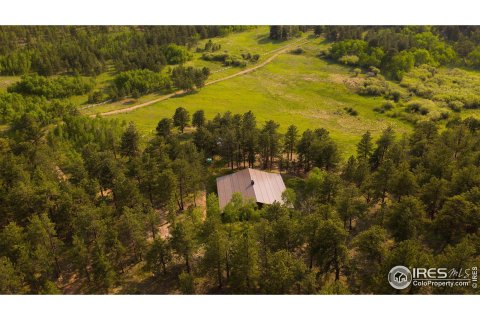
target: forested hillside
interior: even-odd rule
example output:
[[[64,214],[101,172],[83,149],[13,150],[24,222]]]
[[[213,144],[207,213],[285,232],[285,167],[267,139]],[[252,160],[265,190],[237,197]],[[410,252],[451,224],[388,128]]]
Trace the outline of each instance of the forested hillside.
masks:
[[[307,130],[269,118],[260,120],[255,110],[249,111],[247,95],[228,95],[229,100],[241,100],[245,110],[236,113],[226,110],[207,116],[210,110],[183,105],[182,97],[169,99],[177,107],[165,118],[145,114],[156,124],[149,135],[139,130],[138,122],[83,115],[81,107],[71,97],[88,94],[94,102],[184,89],[182,95],[200,99],[211,70],[204,65],[188,63],[195,53],[201,61],[241,68],[243,63],[256,63],[254,50],[243,49],[244,56],[230,55],[213,62],[207,60],[225,49],[218,37],[252,28],[246,27],[0,27],[0,73],[20,76],[0,97],[0,294],[110,293],[159,294],[183,293],[294,294],[415,294],[479,293],[471,287],[412,287],[402,290],[392,289],[387,280],[388,271],[396,265],[467,269],[480,263],[480,120],[465,113],[476,109],[476,87],[458,83],[459,75],[472,74],[474,66],[477,28],[433,27],[426,31],[420,27],[390,28],[272,26],[270,36],[281,43],[309,31],[328,38],[328,50],[319,50],[317,42],[288,53],[285,58],[305,62],[324,59],[349,66],[354,87],[347,98],[362,96],[345,109],[347,119],[360,117],[356,101],[381,95],[381,107],[371,114],[395,118],[408,124],[410,131],[399,132],[390,125],[381,131],[375,125],[350,138],[359,141],[346,157],[344,147],[332,133],[321,125],[329,118],[313,117],[317,126]],[[258,206],[236,194],[222,211],[219,206],[215,182],[216,177],[247,167],[281,173],[287,187],[283,195],[284,204]],[[101,89],[97,79],[90,77],[113,67],[112,76]],[[329,86],[335,80],[327,76],[313,83],[315,89]],[[449,108],[449,116],[429,117],[437,108]],[[396,68],[394,62],[405,57],[412,68]],[[282,78],[277,83],[283,91],[290,84]],[[450,88],[455,98],[448,98],[445,88]],[[216,99],[207,99],[208,105],[217,103]]]
[[[385,281],[385,274],[394,265],[441,265],[462,268],[478,263],[480,214],[479,122],[473,119],[452,122],[440,133],[433,122],[420,122],[410,136],[398,137],[390,128],[375,142],[367,132],[363,136],[357,152],[342,165],[335,143],[324,129],[299,133],[293,125],[284,136],[278,133],[278,124],[272,121],[258,125],[251,111],[242,115],[225,114],[207,122],[199,111],[192,116],[196,130],[191,141],[184,141],[189,134],[180,132],[190,125],[190,115],[180,108],[172,119],[160,119],[156,136],[140,149],[140,137],[133,123],[127,125],[101,118],[91,119],[80,116],[67,106],[45,103],[42,115],[27,112],[12,121],[12,128],[2,133],[0,247],[2,256],[0,289],[4,293],[41,293],[70,292],[73,280],[76,292],[109,292],[118,287],[140,293],[141,282],[129,287],[124,281],[134,269],[144,276],[138,281],[149,281],[155,293],[182,292],[293,293],[387,293],[395,291]],[[206,215],[201,203],[205,188],[211,191],[210,178],[224,164],[234,169],[246,166],[280,170],[285,176],[289,187],[284,195],[286,204],[258,208],[236,196],[221,213],[215,193],[209,193],[206,199]],[[469,292],[467,288],[450,288],[434,292]],[[206,155],[220,160],[213,167],[205,162]],[[25,108],[36,102],[26,99]]]
[[[90,26],[86,27],[72,26],[59,27],[37,26],[11,26],[1,26],[0,31],[0,73],[7,75],[20,75],[30,72],[35,72],[41,75],[52,75],[65,72],[87,75],[97,75],[106,69],[108,63],[112,63],[118,71],[122,71],[134,69],[148,69],[154,71],[158,71],[168,64],[176,64],[189,59],[189,55],[182,46],[194,46],[198,40],[222,35],[247,28],[240,26],[156,26],[131,27],[115,26]]]

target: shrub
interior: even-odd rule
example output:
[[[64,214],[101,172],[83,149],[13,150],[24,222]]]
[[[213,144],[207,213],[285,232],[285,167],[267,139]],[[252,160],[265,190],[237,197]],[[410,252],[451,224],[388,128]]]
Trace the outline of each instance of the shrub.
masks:
[[[464,105],[461,101],[455,100],[448,102],[448,106],[452,111],[456,112],[460,112]]]
[[[230,56],[225,59],[224,63],[226,66],[245,67],[247,63],[247,61],[237,56]]]
[[[390,90],[389,93],[388,98],[394,100],[395,102],[399,102],[401,97],[401,92],[397,90]]]
[[[480,108],[480,96],[473,94],[468,94],[464,99],[464,108],[471,109],[475,109]]]
[[[220,50],[221,46],[220,44],[215,43],[214,44],[210,38],[207,43],[206,41],[204,48],[203,49],[198,47],[196,48],[196,52],[212,52]]]
[[[359,91],[361,95],[376,96],[381,96],[385,93],[385,89],[380,86],[372,84],[370,85],[365,86],[359,89],[361,90]]]
[[[300,48],[297,48],[291,51],[292,54],[298,54],[296,55],[301,54],[302,54],[306,51],[304,49],[299,47]]]
[[[382,105],[382,108],[385,110],[392,110],[390,109],[394,108],[394,104],[391,102],[388,101],[386,102]]]
[[[241,55],[243,59],[247,60],[251,59],[251,54],[249,53],[242,53]]]
[[[422,119],[418,114],[414,114],[402,112],[394,112],[387,115],[392,118],[397,118],[403,121],[408,122],[412,124],[416,124],[418,121]]]
[[[358,114],[358,112],[354,109],[350,107],[345,107],[344,109],[349,115],[353,116],[357,116]]]
[[[345,41],[335,42],[330,49],[330,54],[333,59],[339,60],[345,56],[356,56],[358,60],[359,55],[366,52],[368,45],[367,41],[359,40],[343,40]]]
[[[222,62],[226,66],[245,67],[247,64],[247,60],[244,59],[248,59],[251,61],[257,61],[259,57],[259,55],[257,54],[252,56],[250,53],[242,53],[241,56],[231,55],[230,55],[226,53],[219,54],[205,53],[202,55],[202,59],[208,61],[218,61]]]
[[[417,113],[423,115],[425,115],[429,113],[429,109],[420,102],[418,101],[413,101],[409,103],[408,102],[406,109],[407,112],[413,113]]]
[[[373,96],[381,96],[386,94],[388,90],[388,86],[387,82],[383,79],[379,78],[369,78],[364,81],[362,86],[359,87],[358,92],[360,95]]]
[[[383,114],[384,113],[394,108],[394,104],[392,102],[388,101],[386,102],[384,102],[381,107],[376,107],[372,110],[375,112]]]
[[[180,289],[183,294],[194,294],[195,292],[195,287],[194,278],[192,275],[185,272],[183,272],[178,276],[179,281]]]
[[[443,120],[445,120],[449,118],[450,117],[450,113],[447,111],[443,111],[442,113],[441,111],[440,118]]]
[[[208,61],[217,61],[224,62],[227,57],[228,59],[229,55],[226,53],[213,54],[211,53],[205,53],[202,55],[202,59]]]
[[[375,75],[377,75],[381,73],[381,70],[379,68],[372,66],[370,66],[370,72],[371,72]]]
[[[88,103],[98,103],[102,102],[106,99],[105,95],[102,91],[98,90],[97,90],[88,95],[90,96],[88,98]]]
[[[480,128],[480,120],[472,117],[471,116],[463,120],[463,121],[467,126],[470,130],[474,131],[478,131]]]
[[[254,54],[251,59],[252,62],[257,62],[259,60],[260,56],[259,54]]]
[[[338,60],[339,62],[344,64],[347,65],[357,65],[359,60],[359,57],[355,55],[347,55],[340,57]]]
[[[184,47],[173,44],[169,44],[171,45],[166,46],[163,51],[168,64],[179,64],[184,63],[192,58],[192,54]]]

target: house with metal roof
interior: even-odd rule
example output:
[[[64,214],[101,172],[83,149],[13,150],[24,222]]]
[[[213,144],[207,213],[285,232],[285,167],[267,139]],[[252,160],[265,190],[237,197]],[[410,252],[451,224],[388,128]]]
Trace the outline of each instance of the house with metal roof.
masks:
[[[220,177],[216,179],[220,208],[223,209],[230,201],[234,193],[241,193],[244,199],[251,199],[257,203],[262,204],[271,204],[276,201],[282,203],[282,194],[286,188],[281,175],[277,173],[270,173],[258,170],[248,168],[231,174]]]

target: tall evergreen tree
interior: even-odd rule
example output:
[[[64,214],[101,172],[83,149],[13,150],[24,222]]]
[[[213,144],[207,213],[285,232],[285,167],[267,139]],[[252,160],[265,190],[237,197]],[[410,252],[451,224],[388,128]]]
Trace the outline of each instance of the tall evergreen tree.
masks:
[[[173,117],[173,121],[174,125],[180,129],[181,133],[183,133],[185,128],[189,125],[190,121],[190,115],[188,111],[184,108],[182,107],[178,107],[180,108],[177,108]]]
[[[357,154],[358,158],[364,160],[368,161],[373,151],[373,144],[370,132],[368,130],[366,133],[362,135],[362,140],[358,143],[357,148]]]
[[[139,143],[140,137],[134,123],[130,122],[127,128],[123,134],[121,139],[120,150],[121,155],[131,158],[137,156],[139,153]]]
[[[204,126],[205,122],[205,115],[203,110],[198,110],[193,114],[192,121],[192,125],[197,128]]]
[[[298,134],[298,130],[296,126],[294,125],[290,125],[287,130],[287,132],[285,135],[285,144],[284,142],[285,151],[287,154],[287,160],[292,162],[293,158],[293,153],[297,144]]]
[[[157,125],[156,130],[157,135],[165,138],[170,136],[172,128],[172,120],[168,118],[164,118],[160,120]]]

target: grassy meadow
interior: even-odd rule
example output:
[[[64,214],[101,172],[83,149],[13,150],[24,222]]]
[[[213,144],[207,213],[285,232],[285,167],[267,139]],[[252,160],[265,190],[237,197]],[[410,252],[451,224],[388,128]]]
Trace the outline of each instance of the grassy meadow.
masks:
[[[299,45],[304,51],[299,54],[288,52],[282,53],[268,64],[252,72],[207,86],[196,92],[162,101],[127,113],[122,113],[110,116],[127,121],[133,121],[145,136],[152,135],[158,122],[162,117],[171,117],[177,107],[185,107],[190,113],[203,108],[208,119],[228,111],[234,113],[244,113],[250,110],[254,112],[260,125],[267,120],[273,120],[279,123],[281,132],[285,132],[289,125],[295,124],[301,132],[307,129],[325,128],[338,143],[344,156],[348,156],[355,152],[355,146],[364,132],[370,130],[375,138],[385,127],[392,126],[399,135],[412,129],[412,124],[405,120],[405,108],[409,102],[417,102],[429,110],[428,116],[411,115],[419,119],[436,117],[441,113],[449,113],[464,118],[468,116],[478,117],[478,110],[464,109],[459,113],[452,112],[444,102],[440,101],[447,91],[460,97],[478,93],[479,73],[456,69],[452,70],[439,68],[437,76],[425,80],[424,71],[414,71],[406,76],[402,83],[388,81],[389,86],[401,92],[406,100],[388,112],[382,113],[376,112],[386,101],[383,97],[359,96],[355,90],[365,77],[364,73],[354,77],[351,68],[320,58],[319,53],[330,45],[322,38],[314,38],[312,33],[303,34],[301,38],[294,38],[287,41],[276,41],[269,39],[269,26],[260,26],[246,31],[212,39],[213,43],[222,45],[218,53],[226,53],[236,55],[247,53],[261,55],[258,64],[267,59],[286,46],[305,40],[309,42]],[[162,93],[155,93],[136,98],[129,98],[85,108],[88,104],[88,94],[68,98],[75,104],[80,106],[82,114],[91,115],[125,108],[159,98]],[[202,59],[202,52],[197,52],[195,47],[191,49],[193,59],[186,64],[198,67],[207,67],[212,71],[208,81],[213,81],[239,72],[243,68],[235,67],[226,67],[220,62],[206,61]],[[96,91],[106,87],[116,73],[113,67],[96,77]],[[0,93],[20,78],[15,76],[7,77],[0,77]],[[353,117],[344,109],[353,108],[359,114]],[[201,40],[196,47],[203,48],[208,40]],[[254,67],[255,63],[248,62],[246,68]],[[167,72],[174,66],[169,66],[161,72]],[[408,90],[418,92],[412,95]],[[432,97],[425,96],[431,92]]]
[[[174,98],[126,113],[112,116],[127,121],[134,121],[140,130],[146,133],[152,133],[161,118],[172,116],[176,108],[181,106],[192,112],[202,108],[208,118],[213,118],[215,114],[230,111],[234,113],[242,113],[252,110],[260,123],[271,119],[281,124],[280,130],[284,132],[289,125],[294,124],[302,131],[322,127],[330,131],[331,135],[341,146],[343,155],[349,155],[354,152],[356,144],[365,131],[370,130],[375,136],[388,126],[393,126],[399,133],[408,131],[411,126],[399,120],[376,114],[373,110],[384,102],[384,98],[361,97],[351,90],[349,84],[358,80],[351,75],[349,68],[330,63],[317,57],[318,52],[322,45],[322,39],[316,39],[303,47],[306,53],[298,54],[285,53],[279,56],[266,66],[251,73],[208,86],[195,93]],[[108,105],[103,105],[88,111],[94,113],[115,109]],[[347,107],[353,107],[359,114],[356,118],[343,110]],[[245,39],[251,31],[234,35]],[[268,43],[268,51],[275,45]]]

